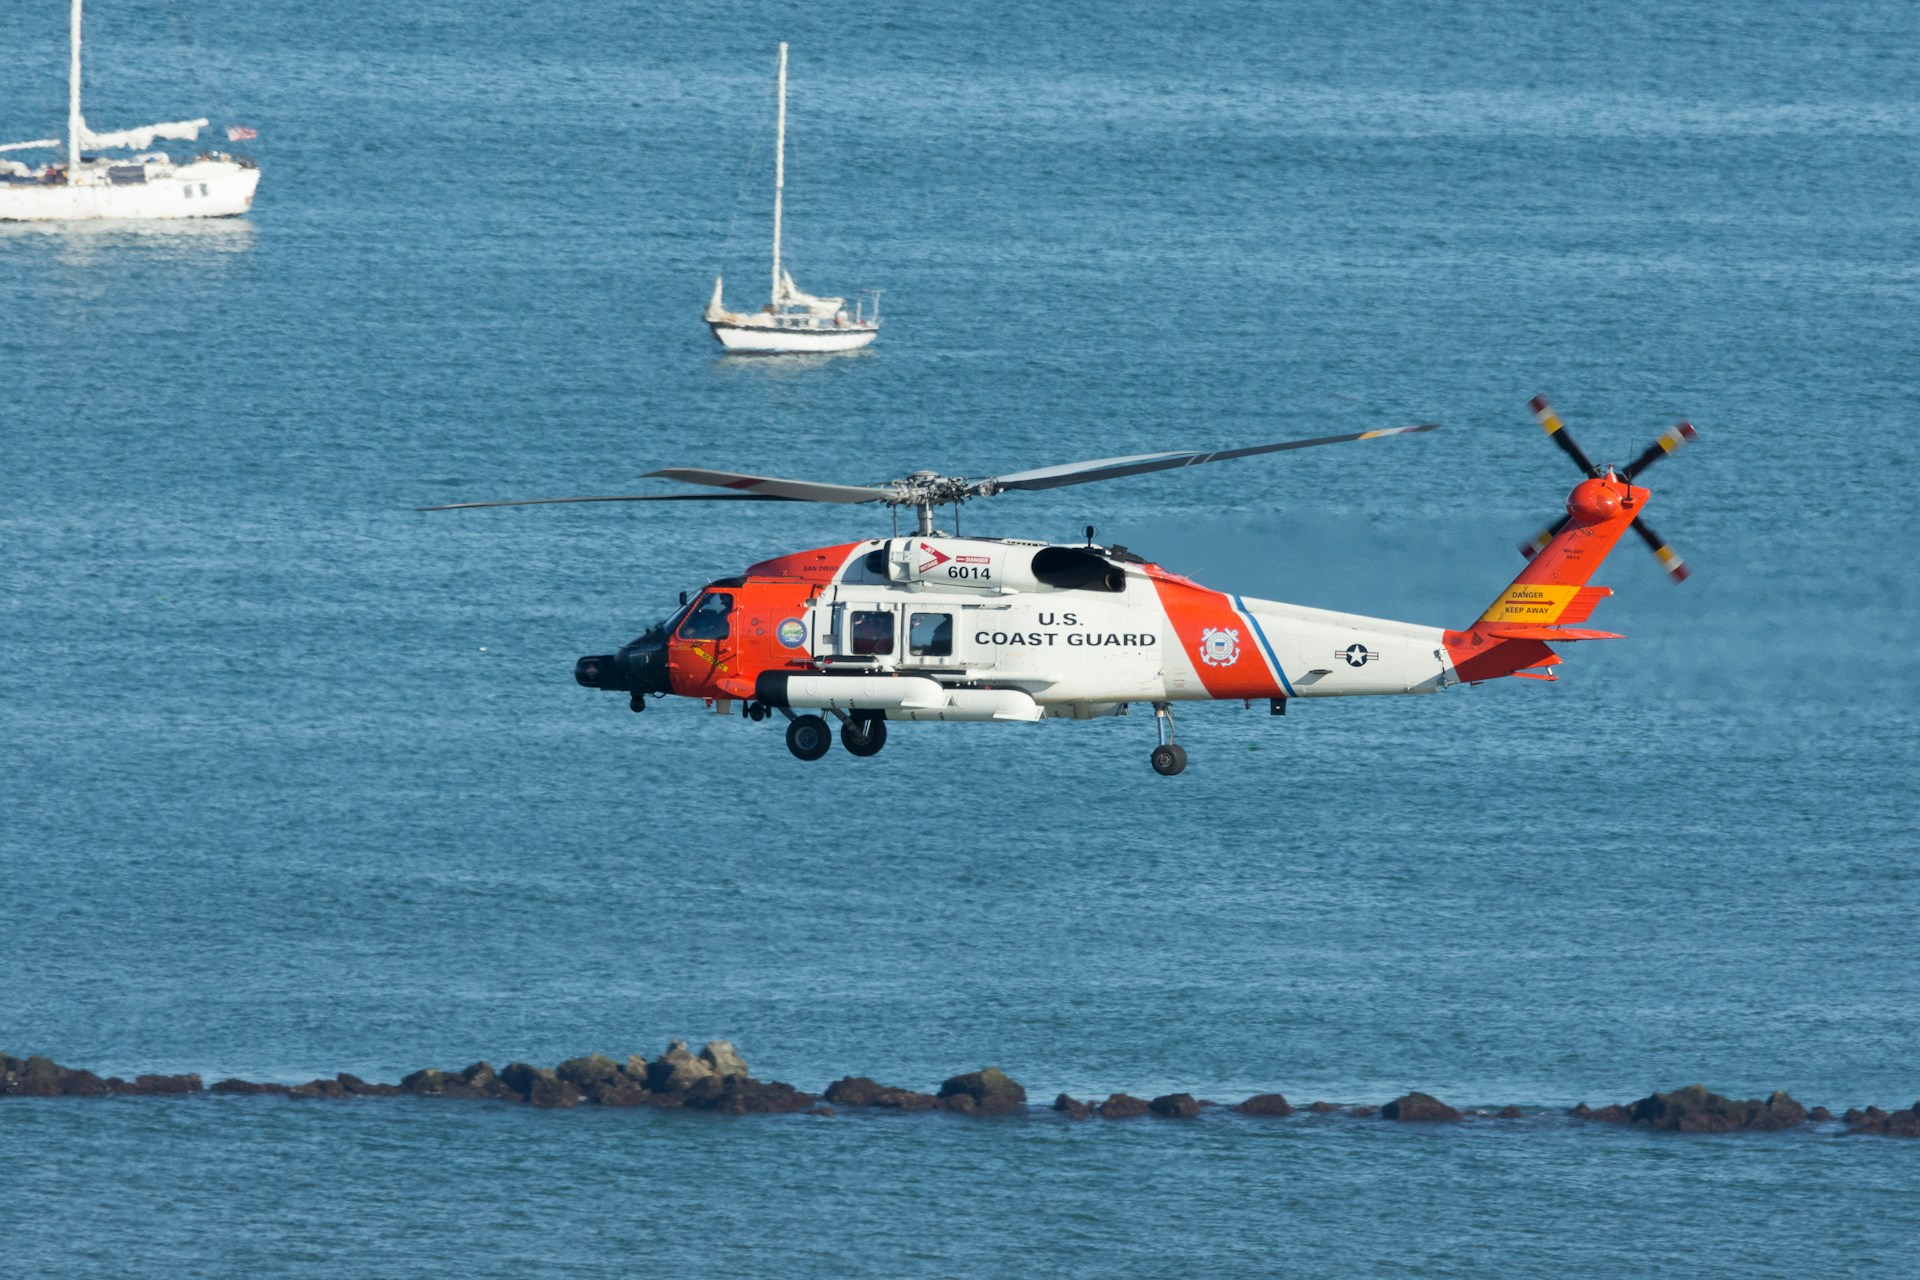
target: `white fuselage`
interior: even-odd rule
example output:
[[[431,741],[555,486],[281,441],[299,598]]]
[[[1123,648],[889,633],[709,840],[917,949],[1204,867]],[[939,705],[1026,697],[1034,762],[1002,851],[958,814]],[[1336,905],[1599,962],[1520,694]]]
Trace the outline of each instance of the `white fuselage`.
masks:
[[[1441,628],[1244,598],[1209,590],[1150,565],[1112,561],[1088,548],[1085,562],[1104,576],[1072,586],[1051,585],[1081,572],[1074,559],[1081,549],[935,536],[862,544],[887,550],[887,570],[877,573],[861,554],[812,602],[807,631],[814,660],[845,671],[849,663],[878,675],[926,674],[956,691],[1015,692],[1031,703],[1030,713],[966,715],[968,696],[955,697],[952,716],[919,705],[888,712],[893,719],[1033,719],[1043,715],[1079,717],[1116,713],[1125,702],[1431,693],[1454,681]],[[894,640],[878,654],[881,619],[884,614]]]

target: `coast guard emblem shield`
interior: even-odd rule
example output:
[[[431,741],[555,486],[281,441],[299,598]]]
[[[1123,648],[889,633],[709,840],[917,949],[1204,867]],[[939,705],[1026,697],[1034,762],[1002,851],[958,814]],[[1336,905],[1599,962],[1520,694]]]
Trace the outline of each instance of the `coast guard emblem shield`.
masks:
[[[1239,633],[1237,629],[1225,628],[1204,629],[1198,649],[1202,661],[1209,666],[1230,666],[1237,663],[1239,655]]]

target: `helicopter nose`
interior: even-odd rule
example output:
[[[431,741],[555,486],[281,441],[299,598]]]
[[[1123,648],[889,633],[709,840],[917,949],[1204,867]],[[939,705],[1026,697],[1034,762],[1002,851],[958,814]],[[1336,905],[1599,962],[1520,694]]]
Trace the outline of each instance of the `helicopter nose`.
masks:
[[[665,694],[670,692],[668,657],[664,643],[657,642],[645,643],[636,642],[625,647],[619,655],[621,665],[627,674],[628,683],[622,687],[637,693]]]
[[[617,655],[589,655],[577,659],[573,676],[582,687],[621,691],[626,690],[627,684],[620,678]]]
[[[576,661],[574,675],[576,682],[584,687],[620,692],[664,694],[669,691],[667,656],[663,645],[648,641],[635,641],[616,654],[583,656]]]

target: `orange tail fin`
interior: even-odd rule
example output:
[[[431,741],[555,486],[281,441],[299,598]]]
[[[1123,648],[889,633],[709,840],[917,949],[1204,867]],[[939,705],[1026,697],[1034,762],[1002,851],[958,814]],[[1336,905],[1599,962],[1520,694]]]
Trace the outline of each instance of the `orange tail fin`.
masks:
[[[1587,621],[1599,601],[1612,594],[1609,588],[1587,585],[1600,565],[1643,510],[1650,493],[1608,472],[1605,477],[1583,480],[1567,498],[1568,519],[1470,628],[1446,633],[1444,640],[1459,680],[1471,682],[1527,672],[1559,662],[1547,642],[1618,638],[1614,633],[1574,629],[1573,624]]]

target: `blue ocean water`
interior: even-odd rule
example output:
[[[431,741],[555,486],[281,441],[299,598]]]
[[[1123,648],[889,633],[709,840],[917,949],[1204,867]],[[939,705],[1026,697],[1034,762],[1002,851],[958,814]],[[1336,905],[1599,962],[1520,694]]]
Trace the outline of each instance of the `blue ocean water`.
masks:
[[[1558,1112],[1697,1081],[1744,1097],[1784,1086],[1808,1104],[1906,1106],[1920,1093],[1914,532],[1920,26],[1905,3],[1373,6],[1232,3],[716,8],[101,0],[89,8],[89,118],[101,128],[199,112],[260,128],[261,197],[248,220],[181,227],[0,228],[0,868],[0,1048],[114,1073],[194,1071],[292,1081],[734,1038],[758,1074],[815,1089],[850,1071],[915,1088],[993,1062],[1045,1100],[1055,1091],[1381,1101],[1412,1087],[1531,1118],[1431,1132],[1338,1117],[1112,1124],[864,1116],[756,1118],[234,1098],[11,1101],[0,1107],[0,1253],[8,1273],[62,1275],[608,1275],[706,1266],[777,1276],[1912,1274],[1920,1152],[1829,1130],[1698,1140],[1569,1125]],[[688,589],[765,556],[882,528],[857,510],[597,507],[415,514],[425,502],[634,490],[651,467],[693,464],[864,483],[928,467],[974,476],[1082,458],[1441,421],[1446,431],[972,506],[967,531],[1069,539],[1085,524],[1204,582],[1260,596],[1457,626],[1477,616],[1576,477],[1525,412],[1544,391],[1592,454],[1621,461],[1683,415],[1703,439],[1652,473],[1653,521],[1696,570],[1679,589],[1626,546],[1596,623],[1632,637],[1571,652],[1558,685],[1508,681],[1436,697],[1183,714],[1188,773],[1154,778],[1148,720],[902,729],[877,760],[793,761],[773,728],[578,690],[571,661],[626,641]],[[743,300],[764,277],[776,40],[793,43],[787,257],[804,289],[885,288],[886,331],[870,353],[821,363],[724,360],[696,319],[718,270]],[[41,137],[63,119],[64,5],[0,8],[0,133]]]

